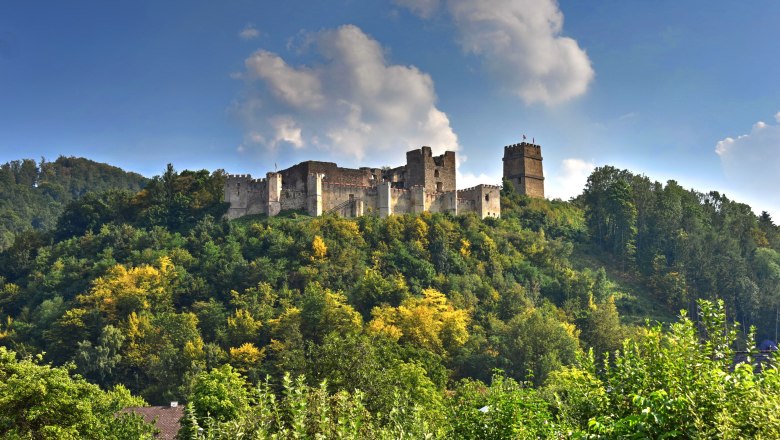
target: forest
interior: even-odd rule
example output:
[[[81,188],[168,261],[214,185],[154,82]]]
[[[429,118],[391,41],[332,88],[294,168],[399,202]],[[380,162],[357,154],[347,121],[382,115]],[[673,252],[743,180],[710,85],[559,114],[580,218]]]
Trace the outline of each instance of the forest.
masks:
[[[0,258],[0,434],[4,438],[153,438],[154,428],[132,415],[116,415],[123,407],[179,401],[187,406],[179,438],[227,439],[422,438],[485,439],[542,438],[780,438],[780,418],[768,416],[780,410],[780,376],[771,356],[756,352],[757,342],[776,339],[780,301],[780,230],[767,213],[759,214],[717,192],[702,193],[607,166],[595,169],[581,195],[570,201],[529,199],[504,182],[501,219],[429,214],[347,219],[329,215],[313,218],[296,211],[224,221],[223,172],[167,170],[150,180],[83,159],[61,158],[52,164],[24,160],[0,166],[0,204],[4,218]]]
[[[111,189],[122,189],[136,192],[144,186],[147,179],[138,174],[125,172],[119,168],[82,158],[60,156],[55,162],[49,162],[43,158],[38,162],[31,159],[16,160],[0,165],[0,250],[11,245],[15,235],[28,229],[43,230],[53,229],[60,214],[67,203],[91,192],[100,192]]]

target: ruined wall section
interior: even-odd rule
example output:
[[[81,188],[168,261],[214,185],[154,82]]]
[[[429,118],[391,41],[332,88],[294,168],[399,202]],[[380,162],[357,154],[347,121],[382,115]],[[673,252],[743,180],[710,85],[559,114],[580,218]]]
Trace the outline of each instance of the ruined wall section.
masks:
[[[481,218],[493,217],[500,218],[500,187],[493,185],[485,185],[485,184],[466,189],[457,191],[458,203],[458,213],[474,212]]]
[[[415,186],[423,186],[427,191],[434,192],[447,192],[456,190],[456,170],[455,153],[451,151],[446,152],[442,155],[433,157],[432,152],[430,147],[425,146],[420,149],[407,152],[407,161],[404,184],[404,188],[411,188]]]
[[[503,166],[503,174],[504,178],[510,181],[518,192],[533,197],[544,198],[544,184],[543,161],[540,146],[532,143],[522,142],[523,143],[506,146],[504,151]]]
[[[448,151],[441,155],[433,158],[434,160],[433,187],[438,192],[445,192],[456,191],[457,187],[456,182],[456,164],[455,153],[452,151]]]
[[[282,177],[283,187],[303,191],[308,191],[308,176],[315,174],[323,174],[323,182],[365,186],[371,186],[375,185],[377,180],[381,178],[381,169],[364,168],[356,169],[338,167],[337,164],[331,162],[307,161],[281,171],[279,173]]]
[[[371,213],[383,217],[388,215],[429,212],[442,212],[454,214],[473,211],[482,217],[498,217],[500,213],[500,199],[498,187],[484,185],[456,192],[455,152],[449,152],[433,158],[430,146],[407,152],[407,165],[394,168],[379,168],[365,167],[357,169],[341,168],[331,162],[306,161],[279,172],[266,173],[266,179],[254,179],[249,175],[228,175],[225,186],[223,199],[231,205],[226,217],[232,219],[251,214],[265,214],[273,216],[284,210],[303,210],[314,217],[330,212],[346,217],[355,217]],[[524,151],[518,156],[514,147],[509,154],[505,153],[505,174],[510,167],[510,172],[525,176],[520,170],[531,169],[541,174],[541,155],[538,151],[538,171],[533,163],[526,164],[522,159],[527,155]]]
[[[309,175],[314,174],[328,174],[339,167],[334,163],[330,162],[306,161],[293,166],[279,172],[282,176],[283,188],[288,189],[292,189],[305,192],[307,189]]]
[[[406,165],[394,168],[381,169],[381,174],[378,175],[382,178],[378,183],[385,182],[391,182],[394,188],[404,189],[406,184],[407,167]]]
[[[457,215],[459,210],[458,204],[457,193],[456,191],[430,193],[426,191],[425,195],[426,199],[426,206],[428,207],[427,211],[432,212],[448,213],[453,215]]]
[[[390,193],[390,205],[392,209],[392,213],[400,215],[414,212],[413,211],[413,207],[412,194],[410,190],[391,188]]]

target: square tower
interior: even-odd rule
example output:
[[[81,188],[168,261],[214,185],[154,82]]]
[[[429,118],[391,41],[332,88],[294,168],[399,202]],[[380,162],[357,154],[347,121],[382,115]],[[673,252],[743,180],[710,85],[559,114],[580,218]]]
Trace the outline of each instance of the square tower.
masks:
[[[424,146],[420,149],[406,152],[407,162],[405,171],[404,188],[411,188],[415,186],[422,186],[429,192],[434,192],[438,193],[456,191],[456,166],[455,153],[452,151],[447,151],[442,155],[433,157],[431,147]]]
[[[541,147],[532,143],[522,142],[523,143],[510,145],[505,147],[503,162],[503,177],[514,185],[516,191],[520,193],[531,197],[544,198],[544,180],[541,150]]]

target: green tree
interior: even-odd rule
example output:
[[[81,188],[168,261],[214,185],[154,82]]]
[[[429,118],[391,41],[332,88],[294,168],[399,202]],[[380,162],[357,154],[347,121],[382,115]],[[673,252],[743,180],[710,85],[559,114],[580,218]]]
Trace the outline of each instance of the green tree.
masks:
[[[236,420],[245,415],[249,407],[250,399],[245,379],[228,364],[218,368],[213,369],[208,372],[203,372],[196,376],[188,400],[194,411],[199,423],[203,424],[206,419],[210,418],[217,422],[223,422]]]
[[[141,422],[136,415],[115,415],[119,410],[128,406],[141,406],[145,403],[140,399],[132,397],[127,390],[120,386],[111,391],[106,392],[76,376],[72,377],[67,368],[41,365],[38,360],[27,359],[17,360],[14,352],[0,346],[0,434],[3,438],[16,439],[149,439],[153,438],[154,428]]]

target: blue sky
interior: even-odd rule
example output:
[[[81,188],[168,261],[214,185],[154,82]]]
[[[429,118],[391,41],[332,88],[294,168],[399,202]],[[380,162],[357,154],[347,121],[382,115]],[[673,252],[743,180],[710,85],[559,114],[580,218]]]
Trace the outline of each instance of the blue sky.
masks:
[[[330,160],[346,166],[402,164],[405,151],[427,143],[437,151],[456,148],[461,159],[459,186],[500,180],[502,147],[528,135],[543,146],[548,193],[565,199],[580,192],[591,167],[609,164],[704,191],[717,190],[780,218],[780,43],[780,2],[686,1],[465,0],[199,1],[4,1],[0,6],[0,161],[72,155],[108,162],[149,176],[161,173],[169,161],[178,169],[217,169],[258,175],[308,159]]]

